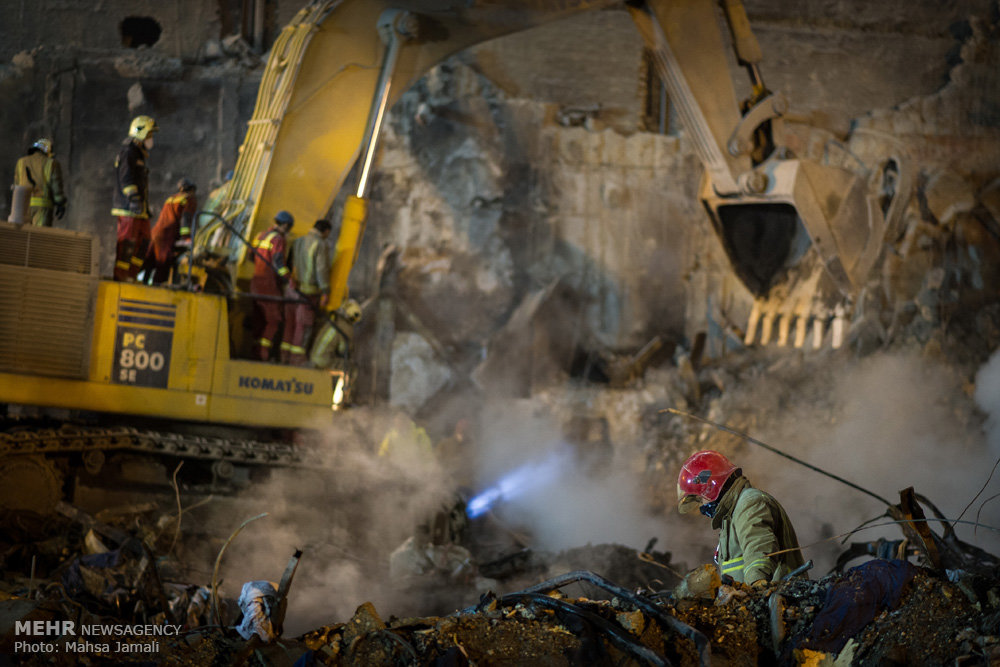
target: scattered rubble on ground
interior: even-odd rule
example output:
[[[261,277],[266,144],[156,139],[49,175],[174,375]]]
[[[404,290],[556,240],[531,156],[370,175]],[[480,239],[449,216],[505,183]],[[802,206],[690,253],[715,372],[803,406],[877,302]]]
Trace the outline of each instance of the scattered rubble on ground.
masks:
[[[474,562],[451,572],[429,570],[427,582],[399,582],[416,596],[446,589],[455,611],[432,616],[386,617],[370,602],[359,606],[354,615],[292,637],[282,636],[282,622],[288,603],[295,604],[293,575],[300,559],[310,559],[309,551],[293,553],[280,582],[245,582],[239,601],[212,596],[218,580],[179,581],[171,513],[150,503],[92,516],[64,502],[52,516],[7,511],[1,518],[0,650],[26,664],[123,664],[201,665],[590,664],[685,665],[824,664],[989,665],[1000,659],[1000,560],[921,522],[885,556],[916,553],[915,559],[874,558],[846,571],[815,579],[793,578],[758,589],[731,581],[724,583],[711,565],[686,570],[650,543],[644,553],[618,545],[590,545],[552,555],[523,548],[481,568],[494,577],[484,590]],[[905,491],[894,511],[916,520],[923,518],[922,510]],[[227,558],[239,558],[239,537],[227,541]]]

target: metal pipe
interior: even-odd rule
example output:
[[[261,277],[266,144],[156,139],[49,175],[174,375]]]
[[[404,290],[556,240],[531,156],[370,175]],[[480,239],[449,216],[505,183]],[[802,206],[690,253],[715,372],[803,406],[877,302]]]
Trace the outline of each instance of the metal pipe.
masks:
[[[625,630],[619,626],[590,611],[581,608],[569,602],[538,593],[515,593],[503,596],[498,602],[506,603],[532,602],[555,612],[557,616],[561,613],[570,614],[586,621],[604,633],[615,647],[633,658],[646,664],[665,667],[671,665],[666,659],[637,641]]]
[[[265,0],[256,0],[254,4],[253,15],[253,36],[254,48],[259,52],[263,52],[264,17],[265,15]]]
[[[355,193],[358,198],[365,199],[380,130],[387,109],[392,80],[403,37],[408,37],[412,29],[412,16],[407,12],[399,10],[387,10],[379,17],[378,30],[382,38],[387,43],[362,143],[364,153],[362,157],[361,168]]]
[[[614,595],[631,603],[641,611],[653,618],[663,625],[693,642],[698,652],[700,665],[706,667],[711,663],[710,654],[710,642],[704,634],[663,611],[659,606],[647,599],[615,584],[592,572],[584,570],[577,570],[556,577],[527,588],[513,595],[538,593],[557,589],[572,583],[583,581],[593,584]],[[475,613],[479,605],[459,610],[458,614],[466,614]],[[509,599],[512,595],[506,595],[501,599]]]
[[[811,569],[814,565],[813,560],[808,560],[802,565],[788,573],[782,580],[787,581],[797,576],[806,572]]]

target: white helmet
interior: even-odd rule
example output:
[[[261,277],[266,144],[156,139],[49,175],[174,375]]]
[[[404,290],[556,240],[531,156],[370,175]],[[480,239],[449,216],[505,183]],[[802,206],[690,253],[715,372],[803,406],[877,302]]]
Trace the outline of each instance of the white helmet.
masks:
[[[53,143],[50,138],[43,137],[36,140],[32,146],[32,148],[38,149],[47,156],[51,156]]]

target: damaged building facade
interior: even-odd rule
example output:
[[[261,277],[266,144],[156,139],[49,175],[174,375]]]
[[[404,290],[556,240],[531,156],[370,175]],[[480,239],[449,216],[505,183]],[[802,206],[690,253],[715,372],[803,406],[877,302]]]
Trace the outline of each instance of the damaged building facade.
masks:
[[[963,517],[1000,451],[991,426],[1000,407],[990,389],[997,373],[989,361],[1000,340],[1000,39],[997,3],[790,3],[760,0],[745,5],[763,55],[758,69],[768,89],[785,97],[781,146],[789,154],[863,173],[883,214],[896,216],[835,334],[833,308],[825,330],[796,347],[797,323],[782,307],[789,294],[755,295],[736,270],[701,200],[704,161],[626,7],[613,3],[472,46],[431,67],[387,109],[369,182],[367,218],[348,287],[365,312],[354,331],[352,403],[320,437],[339,472],[308,490],[270,480],[279,503],[214,500],[170,520],[174,491],[186,507],[211,497],[184,485],[184,467],[162,466],[168,507],[139,511],[147,551],[110,526],[136,527],[112,512],[90,520],[61,507],[60,520],[105,542],[75,565],[131,578],[137,597],[169,596],[173,621],[190,609],[194,626],[214,620],[197,587],[159,589],[146,563],[154,552],[175,552],[207,565],[208,574],[170,573],[210,588],[222,579],[235,626],[240,582],[271,582],[269,606],[288,594],[286,631],[330,663],[452,656],[485,661],[489,651],[550,650],[576,659],[655,661],[645,650],[685,665],[716,658],[791,661],[793,648],[839,653],[845,648],[809,635],[831,584],[795,584],[761,594],[711,581],[706,590],[675,592],[668,621],[611,585],[607,604],[585,600],[604,580],[557,608],[530,586],[573,570],[600,570],[573,548],[620,543],[654,555],[639,568],[600,573],[625,587],[673,589],[688,568],[713,559],[710,530],[674,512],[677,466],[695,449],[718,449],[739,458],[750,477],[787,503],[817,580],[835,565],[846,541],[892,540],[899,528],[843,536],[886,508],[717,428],[667,411],[689,413],[755,436],[893,500],[909,485],[933,500],[948,518]],[[0,181],[12,182],[16,159],[40,136],[51,136],[65,175],[69,209],[55,227],[96,237],[98,275],[111,276],[115,243],[112,161],[134,115],[150,114],[160,127],[150,158],[150,203],[159,208],[183,176],[196,182],[201,202],[237,165],[255,107],[270,49],[303,2],[62,3],[41,1],[36,9],[9,7],[0,47],[1,137]],[[377,451],[391,425],[389,411],[405,413],[434,443],[451,435],[460,419],[474,425],[467,479],[477,492],[499,486],[510,472],[559,470],[507,502],[505,519],[518,527],[490,548],[428,552],[427,580],[453,588],[456,596],[442,601],[417,584],[414,603],[388,584],[388,561],[427,513],[450,501],[434,470],[383,467]],[[936,578],[901,572],[930,606],[964,621],[956,651],[991,657],[997,590],[979,570],[956,611]],[[542,621],[581,617],[602,630],[609,658]],[[851,649],[867,660],[900,655],[888,627],[870,628]],[[192,659],[248,650],[231,635],[214,642],[172,647]],[[470,604],[493,589],[464,615],[429,618],[408,626],[375,612],[419,615]],[[998,541],[988,529],[956,524],[961,538],[995,553]],[[754,92],[745,67],[730,53],[726,65],[741,100]],[[282,564],[307,542],[295,585],[279,594]],[[356,169],[324,212],[337,232]],[[489,621],[517,621],[522,640],[487,640]],[[973,504],[983,527],[1000,523],[988,492]],[[233,539],[233,518],[271,513]],[[284,178],[309,184],[313,164],[306,158]],[[328,112],[369,107],[367,96],[331,103]],[[99,578],[77,575],[79,590],[100,599]],[[315,510],[332,498],[352,516],[330,518]],[[347,66],[377,70],[380,49]],[[33,412],[19,408],[8,416],[13,429]],[[594,615],[627,628],[630,638],[599,624]],[[183,546],[182,526],[206,546]],[[918,600],[903,598],[916,624]],[[728,596],[712,613],[701,604]],[[295,529],[261,528],[274,519]],[[113,565],[92,556],[118,552]],[[297,219],[296,237],[312,224]],[[985,474],[962,479],[959,468]]]

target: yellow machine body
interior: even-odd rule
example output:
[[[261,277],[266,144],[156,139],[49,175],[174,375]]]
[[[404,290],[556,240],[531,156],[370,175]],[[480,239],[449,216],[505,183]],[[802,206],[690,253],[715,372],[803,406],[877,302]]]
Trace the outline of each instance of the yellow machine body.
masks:
[[[0,402],[175,420],[280,428],[320,427],[330,423],[336,389],[343,373],[231,358],[228,301],[222,296],[99,280],[92,273],[64,269],[44,246],[48,236],[77,247],[89,245],[89,237],[60,230],[2,225],[0,243],[28,249],[23,257],[4,256],[0,265],[0,313]]]

